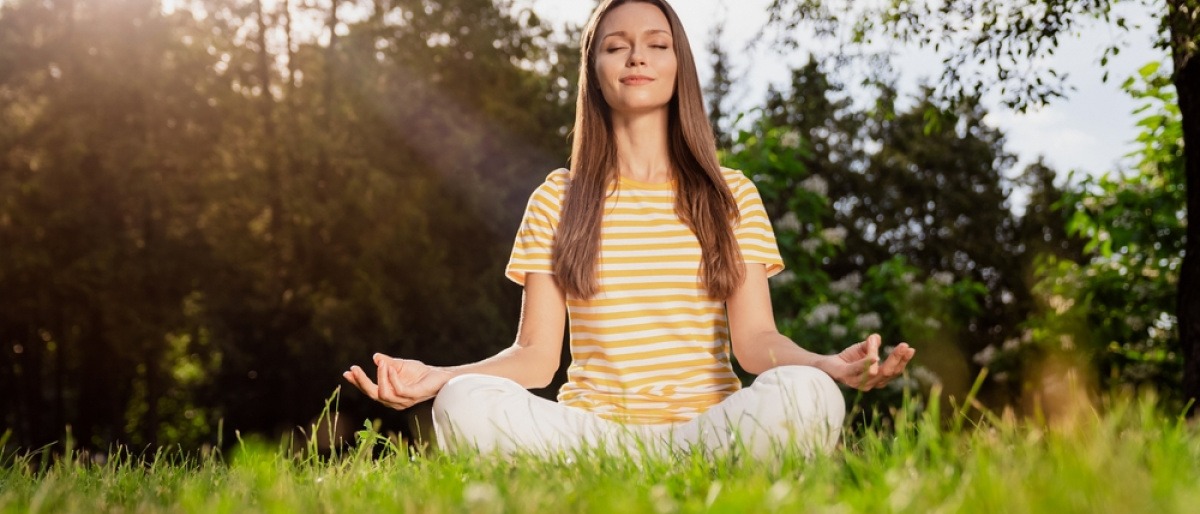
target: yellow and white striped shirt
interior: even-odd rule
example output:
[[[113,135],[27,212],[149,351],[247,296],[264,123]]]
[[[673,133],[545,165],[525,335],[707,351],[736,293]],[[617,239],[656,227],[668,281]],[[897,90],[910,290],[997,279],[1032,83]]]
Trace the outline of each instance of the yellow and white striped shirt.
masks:
[[[572,362],[567,372],[568,380],[557,395],[560,403],[598,413],[602,417],[635,423],[669,423],[689,420],[739,389],[740,384],[731,367],[728,323],[724,303],[708,296],[699,275],[701,248],[695,235],[675,214],[673,183],[651,184],[620,178],[618,187],[607,197],[603,216],[597,278],[599,293],[590,299],[567,298]],[[508,277],[523,286],[526,273],[552,273],[551,254],[569,171],[562,169],[552,172],[530,198],[506,271]],[[765,264],[769,277],[784,269],[770,222],[754,184],[738,170],[723,169],[724,177],[738,203],[741,219],[734,231],[745,262]]]

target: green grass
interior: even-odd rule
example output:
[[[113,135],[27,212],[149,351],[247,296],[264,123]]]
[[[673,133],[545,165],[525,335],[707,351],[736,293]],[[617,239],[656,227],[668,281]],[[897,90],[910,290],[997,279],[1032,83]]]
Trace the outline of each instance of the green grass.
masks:
[[[845,437],[842,447],[831,456],[807,459],[787,450],[772,462],[749,462],[732,456],[710,457],[694,454],[671,460],[576,454],[553,459],[410,455],[369,429],[359,433],[360,444],[347,454],[323,458],[250,441],[240,443],[226,455],[188,458],[163,451],[153,459],[121,453],[98,465],[77,453],[75,459],[50,459],[46,451],[7,456],[0,470],[0,512],[764,512],[1112,512],[1195,512],[1200,502],[1200,432],[1187,422],[1158,410],[1152,400],[1115,400],[1055,426],[1029,421],[1011,421],[980,412],[981,421],[968,421],[960,415],[943,420],[935,404],[920,414],[899,414],[893,426],[867,429]]]

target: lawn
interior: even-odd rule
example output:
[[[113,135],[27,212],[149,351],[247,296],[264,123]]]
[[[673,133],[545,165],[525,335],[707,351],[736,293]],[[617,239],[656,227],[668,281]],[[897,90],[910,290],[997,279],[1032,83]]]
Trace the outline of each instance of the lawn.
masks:
[[[6,456],[0,470],[0,512],[676,512],[1051,512],[1196,512],[1200,502],[1200,430],[1173,414],[1160,411],[1152,399],[1106,401],[1063,423],[1004,419],[984,413],[946,415],[935,403],[926,409],[901,409],[894,422],[846,435],[841,448],[832,455],[808,459],[786,449],[772,462],[745,461],[733,455],[707,456],[696,453],[669,459],[642,459],[600,454],[573,454],[551,459],[409,454],[366,426],[358,435],[360,444],[340,455],[321,457],[288,446],[241,440],[224,454],[189,457],[180,452],[160,451],[156,458],[120,452],[101,464],[90,458],[52,459],[48,450]]]

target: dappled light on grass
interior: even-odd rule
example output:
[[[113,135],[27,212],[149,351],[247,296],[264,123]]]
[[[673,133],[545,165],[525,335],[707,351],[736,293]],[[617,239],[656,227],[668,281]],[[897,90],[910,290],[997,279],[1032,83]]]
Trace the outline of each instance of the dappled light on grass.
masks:
[[[598,450],[544,457],[418,454],[366,425],[346,451],[321,452],[316,437],[297,451],[288,441],[273,444],[257,439],[240,440],[231,450],[194,458],[168,451],[145,457],[118,450],[103,464],[88,459],[51,457],[54,448],[5,456],[0,472],[0,511],[279,512],[315,511],[484,512],[689,512],[722,511],[965,512],[1187,512],[1199,502],[1200,435],[1192,424],[1157,408],[1155,398],[1112,397],[1080,410],[1071,424],[1054,424],[977,410],[970,399],[959,405],[909,399],[887,427],[874,426],[849,435],[832,455],[805,459],[800,452],[782,449],[772,461],[749,461],[734,454],[716,455],[694,452],[667,458],[613,454]]]

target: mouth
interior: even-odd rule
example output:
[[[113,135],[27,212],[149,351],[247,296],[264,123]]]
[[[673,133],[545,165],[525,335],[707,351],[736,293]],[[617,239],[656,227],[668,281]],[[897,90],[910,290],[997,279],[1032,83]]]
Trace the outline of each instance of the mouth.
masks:
[[[640,85],[649,83],[654,81],[655,79],[646,76],[638,75],[635,75],[626,77],[620,79],[620,82],[627,85]]]

